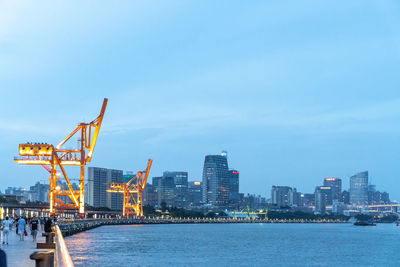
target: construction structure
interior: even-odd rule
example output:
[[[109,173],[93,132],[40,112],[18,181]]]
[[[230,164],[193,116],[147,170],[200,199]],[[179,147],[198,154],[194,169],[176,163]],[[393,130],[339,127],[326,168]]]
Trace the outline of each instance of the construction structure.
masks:
[[[123,193],[123,218],[131,218],[134,214],[138,218],[143,217],[143,192],[145,189],[150,170],[152,163],[152,159],[149,159],[147,167],[144,171],[140,171],[132,178],[126,183],[110,183],[109,188],[107,191],[113,193]]]
[[[61,142],[56,146],[44,143],[25,143],[19,145],[19,153],[20,157],[17,157],[13,160],[19,164],[32,165],[42,165],[50,174],[49,183],[50,187],[49,192],[50,214],[54,215],[66,210],[78,209],[81,217],[83,217],[85,212],[84,193],[85,195],[85,165],[91,161],[108,101],[105,97],[99,116],[90,123],[81,123]],[[74,190],[67,175],[64,166],[80,166],[79,190]],[[77,137],[78,144],[78,148],[74,149],[68,149],[63,147],[73,136]],[[61,190],[61,186],[56,184],[60,179],[62,173],[69,190]],[[71,199],[72,203],[64,203],[58,196],[67,196]],[[61,172],[57,171],[58,166]]]

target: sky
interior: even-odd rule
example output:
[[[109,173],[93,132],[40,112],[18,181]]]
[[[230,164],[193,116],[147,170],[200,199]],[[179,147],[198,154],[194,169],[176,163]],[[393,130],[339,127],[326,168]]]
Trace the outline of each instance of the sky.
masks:
[[[39,166],[21,166],[12,161],[18,154],[18,144],[25,142],[44,142],[57,144],[81,122],[89,122],[98,115],[104,97],[109,101],[99,138],[90,166],[136,171],[145,169],[148,157],[154,160],[150,176],[160,176],[163,171],[188,171],[190,180],[201,180],[204,156],[227,150],[229,167],[240,171],[240,192],[259,194],[269,197],[271,185],[289,185],[301,192],[310,193],[327,177],[343,178],[343,189],[349,189],[349,176],[368,169],[370,181],[381,191],[389,191],[392,200],[400,200],[400,122],[400,2],[385,0],[228,1],[8,1],[0,0],[0,191],[9,186],[27,187],[48,178],[47,172]]]

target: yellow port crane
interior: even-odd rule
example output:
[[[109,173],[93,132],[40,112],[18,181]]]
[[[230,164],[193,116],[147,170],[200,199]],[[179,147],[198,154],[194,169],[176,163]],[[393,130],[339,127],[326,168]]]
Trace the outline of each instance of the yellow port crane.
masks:
[[[143,192],[145,189],[150,170],[152,163],[152,159],[149,159],[147,167],[144,171],[140,171],[131,179],[126,183],[110,183],[107,192],[116,193],[123,193],[123,217],[128,218],[132,217],[134,214],[138,218],[143,217]]]
[[[81,123],[61,142],[56,146],[44,143],[24,143],[19,145],[19,153],[20,157],[15,157],[13,160],[19,164],[32,165],[41,165],[47,169],[50,174],[49,183],[50,185],[49,192],[50,214],[55,215],[67,209],[78,209],[81,217],[83,217],[85,212],[84,205],[85,183],[85,167],[87,163],[91,161],[108,101],[105,97],[99,116],[90,123]],[[64,166],[80,166],[80,181],[79,190],[74,190],[66,173]],[[79,145],[79,149],[67,149],[63,148],[64,144],[72,138],[77,134]],[[57,186],[57,182],[60,178],[60,173],[56,171],[58,166],[60,168],[69,190],[61,190],[60,186]],[[56,196],[67,196],[71,199],[72,204],[65,203]]]

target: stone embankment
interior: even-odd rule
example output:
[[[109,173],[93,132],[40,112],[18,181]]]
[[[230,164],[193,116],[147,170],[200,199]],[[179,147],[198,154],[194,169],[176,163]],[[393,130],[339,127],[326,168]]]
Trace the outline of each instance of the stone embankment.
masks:
[[[334,220],[324,219],[320,220],[300,219],[252,219],[238,218],[236,219],[230,218],[171,218],[167,219],[157,218],[147,218],[143,219],[113,219],[71,220],[60,221],[58,224],[64,237],[105,225],[122,225],[157,224],[185,224],[208,223],[346,223],[346,220]]]

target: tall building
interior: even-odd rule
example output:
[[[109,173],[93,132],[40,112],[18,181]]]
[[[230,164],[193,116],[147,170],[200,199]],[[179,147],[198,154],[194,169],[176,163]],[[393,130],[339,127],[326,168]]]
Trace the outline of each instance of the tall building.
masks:
[[[189,206],[194,207],[200,206],[202,202],[202,183],[199,181],[191,181],[189,182],[188,183],[188,198]]]
[[[146,205],[154,206],[158,205],[158,201],[157,194],[155,191],[155,187],[152,184],[148,183],[147,184],[144,191],[143,192],[143,204]]]
[[[34,202],[37,201],[49,203],[49,196],[48,194],[49,190],[49,185],[47,184],[42,184],[39,182],[38,181],[35,185],[30,187],[30,197],[27,199]]]
[[[123,206],[123,194],[115,193],[111,193],[107,192],[109,182],[110,183],[115,183],[113,182],[121,183],[124,181],[123,174],[123,170],[116,170],[103,168],[93,167],[88,167],[88,181],[86,190],[85,194],[86,194],[87,203],[92,206],[96,208],[107,207],[113,210],[122,210]]]
[[[343,192],[342,190],[341,198],[341,202],[343,202],[345,204],[349,204],[350,202],[350,193],[348,191],[344,190]]]
[[[290,204],[290,193],[292,192],[292,188],[288,186],[272,186],[271,193],[271,204],[276,205],[280,207],[289,206]]]
[[[377,204],[375,196],[376,196],[376,191],[377,193],[376,186],[377,185],[368,185],[368,204]]]
[[[324,187],[330,187],[331,189],[331,196],[332,202],[340,202],[341,198],[342,186],[342,180],[339,178],[325,178],[324,181]],[[328,204],[331,205],[332,203]]]
[[[308,193],[308,195],[306,192],[305,194],[301,194],[301,202],[302,206],[309,207],[311,207],[315,205],[315,194]]]
[[[223,155],[207,155],[205,158],[203,170],[203,202],[210,205],[223,207],[228,205],[229,201],[229,176],[228,165],[226,153],[225,151]]]
[[[177,171],[169,172],[171,171],[167,171],[163,173],[163,177],[172,177],[174,182],[174,198],[173,205],[177,207],[185,208],[188,204],[188,174],[187,172]]]
[[[239,202],[239,172],[236,170],[229,170],[229,203],[232,205],[237,205]]]
[[[368,171],[364,171],[356,174],[350,177],[350,202],[353,204],[359,204],[363,205],[368,203]]]
[[[317,186],[315,190],[315,211],[321,214],[325,214],[326,210],[326,205],[327,205],[326,201],[329,193],[330,194],[331,193],[330,188],[329,189],[323,189],[322,187],[318,186]]]
[[[301,193],[296,191],[298,190],[295,188],[294,188],[290,191],[289,192],[289,206],[294,206],[298,207],[301,206]]]
[[[156,194],[157,198],[157,206],[161,206],[161,203],[165,202],[168,206],[174,206],[175,202],[175,187],[174,178],[172,177],[167,177],[162,176],[158,177],[153,177],[152,184],[154,188],[154,193]]]
[[[122,210],[123,208],[123,194],[119,193],[111,193],[107,192],[107,207],[111,209],[112,210]],[[108,169],[107,172],[107,183],[122,183],[124,182],[123,171],[121,170]]]

